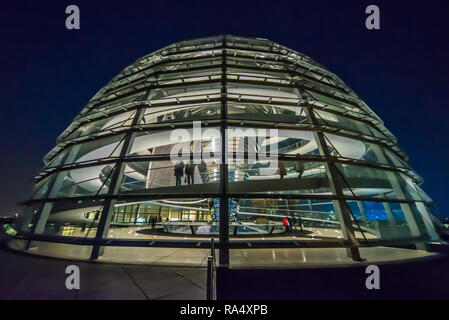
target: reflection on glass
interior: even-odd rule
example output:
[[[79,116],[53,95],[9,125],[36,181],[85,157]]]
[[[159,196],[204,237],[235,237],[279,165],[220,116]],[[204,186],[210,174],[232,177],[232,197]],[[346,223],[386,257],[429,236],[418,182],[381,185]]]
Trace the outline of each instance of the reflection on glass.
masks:
[[[99,195],[107,193],[113,169],[116,164],[108,165],[92,166],[79,169],[61,171],[58,175],[50,193],[50,198],[63,197],[70,197],[94,195]]]
[[[70,208],[66,206],[55,203],[49,208],[44,207],[42,215],[41,219],[45,219],[46,215],[48,215],[45,221],[40,221],[39,224],[45,224],[44,226],[38,227],[35,233],[44,234],[54,236],[74,237],[93,238],[95,237],[100,220],[103,208],[100,203],[79,201]],[[47,210],[51,211],[49,213],[45,212]]]
[[[121,149],[123,145],[123,135],[117,135],[110,137],[89,142],[82,143],[71,146],[67,151],[67,155],[64,160],[64,164],[80,163],[84,163],[96,160],[107,158],[117,158],[120,154]],[[55,165],[52,162],[51,166]]]
[[[141,124],[146,124],[170,122],[187,121],[195,121],[199,120],[219,118],[220,116],[220,103],[201,103],[197,104],[179,106],[159,107],[146,108],[143,119]]]
[[[390,163],[386,158],[383,153],[383,149],[379,145],[361,140],[354,139],[336,135],[326,133],[324,134],[326,142],[330,155],[340,157],[366,161],[383,164],[389,165]]]
[[[353,223],[355,229],[359,227],[364,231],[366,240],[380,239],[387,240],[404,240],[416,237],[428,237],[428,233],[422,220],[419,213],[415,212],[416,206],[405,203],[379,202],[367,201],[347,201],[349,207],[354,217],[359,223]],[[409,216],[407,217],[404,210],[409,211]]]
[[[228,117],[232,119],[250,120],[273,121],[286,122],[291,123],[304,124],[308,123],[306,115],[302,107],[294,106],[273,105],[257,103],[228,103]]]
[[[56,175],[51,175],[46,177],[37,183],[34,188],[32,198],[35,199],[39,199],[44,198],[47,194],[49,190],[49,188],[52,183],[55,176]]]
[[[131,126],[133,118],[136,112],[134,111],[126,112],[99,120],[87,123],[78,128],[69,135],[65,140],[69,140],[93,134],[110,130],[115,130]]]
[[[419,193],[410,186],[404,178],[406,176],[395,171],[345,164],[336,164],[340,174],[338,177],[344,192],[347,195],[352,195],[370,197],[387,198],[407,200],[421,200]]]
[[[354,132],[360,133],[365,135],[372,136],[383,139],[387,138],[376,129],[373,128],[370,124],[349,118],[332,113],[320,110],[316,109],[318,110],[314,110],[315,116],[319,124],[331,127],[335,127]]]

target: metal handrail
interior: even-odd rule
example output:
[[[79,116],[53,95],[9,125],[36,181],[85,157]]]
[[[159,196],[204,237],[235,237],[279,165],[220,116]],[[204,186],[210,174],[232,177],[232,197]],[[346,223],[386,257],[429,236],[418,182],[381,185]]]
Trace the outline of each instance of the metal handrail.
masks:
[[[215,269],[216,265],[215,258],[216,260],[215,253],[215,249],[214,238],[211,238],[211,255],[207,257],[207,283],[206,296],[206,300],[215,300],[216,298],[216,286]]]

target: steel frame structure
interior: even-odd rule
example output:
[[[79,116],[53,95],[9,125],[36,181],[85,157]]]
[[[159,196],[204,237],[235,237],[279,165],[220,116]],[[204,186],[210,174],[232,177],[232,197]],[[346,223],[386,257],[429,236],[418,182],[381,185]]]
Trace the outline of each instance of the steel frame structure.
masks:
[[[418,186],[423,180],[406,165],[408,158],[397,146],[395,137],[385,127],[380,119],[340,78],[307,56],[265,39],[252,39],[226,35],[217,37],[185,41],[173,44],[143,57],[125,69],[95,95],[67,129],[58,137],[57,144],[44,158],[46,166],[35,176],[36,187],[32,197],[24,203],[26,209],[15,223],[21,239],[77,244],[92,245],[91,260],[97,259],[105,246],[208,247],[208,241],[156,241],[121,239],[107,240],[115,203],[121,201],[180,198],[179,194],[151,192],[131,194],[122,193],[120,188],[127,164],[150,161],[161,161],[169,159],[169,154],[132,155],[131,150],[137,136],[193,126],[191,118],[146,123],[146,111],[168,108],[216,105],[217,116],[199,118],[204,127],[219,127],[224,138],[228,127],[276,128],[286,130],[312,132],[319,154],[298,155],[280,154],[279,160],[316,162],[324,165],[330,193],[326,194],[314,193],[248,193],[234,192],[229,188],[228,157],[228,141],[222,141],[220,151],[214,156],[221,158],[219,192],[188,193],[182,196],[188,198],[203,197],[220,199],[219,264],[224,267],[229,266],[229,248],[318,247],[345,247],[353,260],[362,260],[358,247],[399,243],[416,243],[438,239],[428,209],[431,201]],[[267,199],[326,200],[331,201],[343,235],[341,240],[316,243],[301,241],[229,241],[229,215],[228,200],[232,198]],[[351,211],[348,201],[357,202],[365,218],[362,201],[381,202],[392,217],[389,203],[398,203],[410,233],[409,237],[398,239],[380,239],[364,242],[356,238],[355,229],[359,221]],[[102,209],[95,238],[86,238],[45,235],[44,231],[54,203],[74,203],[78,201],[94,201],[101,203]],[[97,193],[60,195],[52,191],[61,188],[66,181],[60,177],[72,170],[80,170],[112,164],[112,169],[103,179]],[[342,168],[349,165],[378,170],[383,173],[390,184],[394,195],[367,195],[357,194]],[[271,107],[295,108],[304,112],[304,122],[279,120],[274,113],[272,122],[265,118],[229,116],[229,104],[259,105],[261,109]],[[73,152],[93,141],[101,141],[118,138],[116,149],[121,149],[118,154],[82,161],[68,160]],[[332,144],[332,136],[343,137],[371,145],[377,161],[344,156]],[[121,122],[83,134],[82,130],[90,125],[125,114],[130,115]],[[351,125],[345,126],[325,119],[322,115],[342,119]],[[398,176],[408,178],[409,186],[398,180]],[[269,96],[267,92],[287,92],[283,94]],[[414,188],[416,195],[410,197],[408,188]],[[255,90],[239,91],[234,88],[256,88]]]

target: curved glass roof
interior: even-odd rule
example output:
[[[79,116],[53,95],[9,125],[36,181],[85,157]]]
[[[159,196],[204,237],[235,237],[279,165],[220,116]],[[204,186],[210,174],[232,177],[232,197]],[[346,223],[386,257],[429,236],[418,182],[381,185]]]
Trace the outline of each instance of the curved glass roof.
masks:
[[[101,248],[127,245],[146,246],[151,239],[153,246],[172,246],[175,239],[180,246],[195,246],[198,237],[217,235],[225,245],[240,247],[239,237],[256,246],[274,246],[269,240],[260,243],[260,236],[271,236],[280,247],[297,246],[297,238],[307,247],[347,247],[353,260],[360,259],[359,247],[397,243],[415,243],[438,239],[427,209],[431,200],[419,186],[421,179],[407,164],[407,156],[399,149],[395,138],[375,113],[336,75],[309,57],[269,40],[229,36],[219,36],[175,43],[143,57],[124,69],[95,95],[58,139],[56,145],[44,158],[45,166],[35,177],[36,187],[17,225],[24,237],[49,241],[73,241],[88,248],[90,259],[96,259],[104,254]],[[173,151],[176,146],[190,154],[182,163],[173,161]],[[180,137],[189,139],[173,143],[173,132],[181,132]],[[144,225],[152,223],[153,218],[157,220],[149,231]],[[236,154],[244,155],[244,161],[237,161]],[[189,239],[181,241],[178,235],[188,235]],[[220,134],[217,139],[210,137],[211,132]],[[275,147],[277,156],[270,157]],[[223,135],[228,135],[224,146]]]

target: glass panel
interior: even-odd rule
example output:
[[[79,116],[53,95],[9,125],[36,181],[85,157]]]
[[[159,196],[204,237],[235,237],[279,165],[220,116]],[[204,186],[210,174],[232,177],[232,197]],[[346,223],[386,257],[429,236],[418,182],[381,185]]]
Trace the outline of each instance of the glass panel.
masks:
[[[154,78],[154,74],[166,75],[166,72],[172,72],[175,70],[187,70],[195,68],[204,67],[209,67],[214,65],[219,66],[221,65],[221,58],[219,58],[221,51],[219,51],[215,58],[206,58],[206,55],[200,54],[196,57],[192,57],[192,59],[188,60],[173,62],[169,62],[166,60],[163,64],[159,64],[161,61],[160,56],[150,62],[156,62],[156,64],[151,65],[147,62],[139,66],[139,69],[135,68],[132,72],[136,72],[130,75],[126,75],[119,80],[116,81],[111,85],[112,89],[125,86],[134,85],[139,82],[145,81],[150,77]]]
[[[251,50],[232,49],[228,49],[227,52],[229,56],[237,56],[240,58],[238,59],[245,58],[250,58],[253,62],[256,58],[258,63],[259,61],[260,63],[264,62],[264,58],[274,60],[278,58],[278,55],[273,53],[263,52],[258,52]],[[248,49],[246,45],[241,45],[242,48]]]
[[[108,97],[106,98],[115,99],[97,106],[96,105],[91,109],[87,111],[87,114],[92,114],[122,106],[129,104],[133,102],[143,100],[141,99],[145,97],[146,91],[142,91],[122,98],[116,99],[117,95],[118,94],[114,93]],[[126,92],[121,92],[122,95]],[[135,90],[134,87],[133,90]]]
[[[411,209],[413,216],[419,230],[419,233],[424,237],[428,237],[428,240],[433,240],[440,241],[438,234],[435,233],[435,229],[434,223],[429,216],[429,210],[424,202],[415,202],[409,205]],[[428,224],[431,224],[426,226],[426,219]]]
[[[324,134],[327,146],[329,151],[332,156],[354,159],[389,165],[390,164],[387,160],[382,151],[379,145],[360,140],[358,140],[341,136],[326,133]]]
[[[110,227],[107,237],[119,239],[123,238],[134,239],[171,240],[183,241],[181,240],[210,239],[211,234],[218,236],[218,222],[219,216],[216,212],[219,207],[219,199],[209,198],[177,198],[173,199],[163,199],[147,201],[147,200],[132,202],[120,202],[115,205]]]
[[[233,57],[232,55],[232,51],[230,51],[231,55],[228,55],[227,59],[227,63],[229,66],[236,65],[234,66],[246,67],[244,66],[251,67],[262,68],[276,70],[288,70],[286,66],[283,62],[277,61],[269,61],[259,60],[257,61],[253,59],[244,58],[240,57]]]
[[[93,238],[95,237],[103,208],[101,200],[93,201],[80,201],[74,202],[55,202],[49,206],[45,206],[41,215],[42,221],[39,221],[39,225],[43,226],[36,230],[35,234],[44,234],[54,236],[74,237]]]
[[[337,240],[342,238],[342,234],[340,229],[340,225],[337,219],[332,201],[324,200],[275,199],[248,199],[233,199],[234,206],[230,206],[230,225],[233,231],[231,239],[238,240],[243,237],[249,240],[288,240],[297,241],[295,239],[316,241],[325,240]]]
[[[164,107],[157,107],[147,108],[145,111],[144,117],[141,124],[162,123],[166,122],[191,121],[196,121],[206,119],[215,119],[220,118],[220,111],[221,103],[198,103],[200,104],[184,105],[176,105]]]
[[[197,60],[193,59],[184,61],[180,61],[168,63],[163,64],[165,65],[157,66],[154,70],[154,72],[159,71],[163,73],[167,71],[173,71],[178,70],[178,71],[204,67],[221,66],[221,57],[211,58],[206,58],[202,57],[202,58]],[[221,54],[217,55],[220,56]]]
[[[147,74],[151,74],[150,73],[148,69],[146,73],[144,72],[139,72],[143,70],[138,70],[137,73],[132,74],[128,76],[122,77],[121,79],[114,82],[110,84],[110,88],[105,92],[109,92],[118,88],[121,87],[128,85],[133,84],[145,79],[147,76]]]
[[[427,236],[427,232],[423,221],[419,212],[414,204],[381,202],[361,201],[363,202],[347,201],[348,204],[353,214],[358,220],[358,225],[353,223],[354,228],[360,227],[364,233],[365,237],[367,241],[379,239],[386,240],[400,240],[411,241],[411,238],[422,236]],[[411,233],[412,225],[417,225],[419,234]],[[403,210],[409,210],[411,214],[407,218]],[[360,233],[357,237],[361,242],[365,241]]]
[[[228,105],[228,117],[232,119],[253,120],[286,122],[291,123],[304,124],[308,123],[305,111],[300,107],[294,106],[272,105],[256,103],[240,103],[230,102]]]
[[[433,201],[430,197],[418,184],[414,183],[414,186],[421,198],[424,202],[429,203],[433,203]]]
[[[107,193],[113,169],[116,164],[108,164],[106,165],[94,166],[78,169],[62,171],[58,174],[50,195],[50,198],[63,197],[69,197],[86,196]]]
[[[45,197],[46,196],[50,186],[55,176],[56,175],[52,175],[48,176],[37,183],[34,188],[32,198],[35,199],[40,199]]]
[[[384,139],[387,138],[377,130],[373,128],[369,124],[342,116],[332,113],[320,110],[315,109],[314,112],[317,120],[320,125],[339,128],[353,132],[355,132]]]
[[[123,145],[123,141],[124,135],[117,135],[102,139],[98,139],[93,141],[72,145],[68,150],[68,154],[64,161],[64,164],[80,163],[84,163],[96,160],[108,158],[114,158],[119,156]],[[53,162],[51,165],[54,166]]]
[[[386,149],[384,149],[384,152],[386,155],[387,160],[389,164],[393,166],[398,167],[408,168],[408,165],[402,160],[395,155],[393,153]]]
[[[258,81],[264,84],[268,83],[269,84],[291,84],[291,76],[287,73],[278,73],[260,70],[255,71],[253,70],[244,70],[231,67],[227,69],[227,79],[233,81]]]
[[[131,126],[136,111],[130,111],[129,112],[125,112],[118,115],[95,121],[85,124],[78,128],[74,131],[67,137],[63,140],[68,140],[73,139],[84,136],[115,129],[116,130]]]
[[[327,95],[317,93],[306,89],[305,92],[315,100],[325,105],[329,105],[340,110],[340,112],[349,111],[355,112],[357,113],[366,114],[366,112],[364,111],[359,107],[355,105],[344,102],[340,100],[335,99]]]
[[[70,150],[70,147],[68,147],[61,152],[52,160],[47,164],[45,168],[48,168],[60,166],[64,161],[66,157]]]
[[[237,68],[230,66],[227,69],[227,74],[230,79],[243,80],[253,80],[256,78],[263,78],[269,81],[275,81],[279,83],[282,80],[288,80],[284,83],[289,83],[292,77],[291,77],[290,73],[286,72],[273,71],[269,71],[262,69],[257,70],[241,68]]]
[[[285,87],[266,86],[260,85],[253,85],[237,83],[229,83],[227,88],[228,98],[235,99],[253,100],[256,101],[279,103],[298,103],[299,101],[298,95],[296,93],[296,89]]]
[[[343,188],[344,194],[351,196],[354,194],[357,196],[374,197],[410,200],[420,200],[418,193],[410,188],[407,183],[398,172],[353,165],[341,164],[337,164],[337,169],[343,174],[344,178],[343,180],[341,176],[339,176],[340,183]]]
[[[215,98],[220,97],[221,89],[221,84],[219,81],[216,83],[197,85],[162,88],[151,90],[150,95],[148,99],[152,104],[165,103],[178,103],[181,101],[192,101],[200,99]]]
[[[18,231],[26,234],[32,231],[37,221],[38,215],[42,206],[42,204],[35,204],[33,205],[27,206],[22,209],[22,211],[17,218],[13,221],[12,226],[14,229]]]
[[[219,49],[215,49],[217,50],[211,50],[199,51],[183,53],[174,55],[173,58],[174,59],[182,59],[195,58],[211,56],[216,56],[221,54],[223,50]]]
[[[157,81],[158,85],[178,84],[182,84],[192,82],[192,83],[200,81],[217,80],[221,79],[221,68],[215,68],[211,69],[208,69],[196,71],[185,71],[177,73],[161,73],[155,78],[151,77],[147,80],[151,81]]]
[[[347,94],[347,92],[340,87],[336,86],[333,80],[327,77],[329,76],[323,74],[319,74],[312,72],[306,68],[300,67],[295,70],[299,74],[295,74],[293,79],[297,83],[307,86],[311,86],[317,87],[324,91],[329,92],[335,92],[338,94]]]

